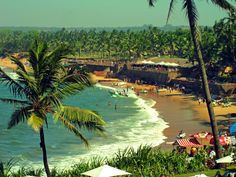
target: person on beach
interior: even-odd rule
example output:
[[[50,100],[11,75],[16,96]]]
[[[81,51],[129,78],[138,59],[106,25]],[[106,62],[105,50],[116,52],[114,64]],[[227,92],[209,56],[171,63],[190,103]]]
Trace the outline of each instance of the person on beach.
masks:
[[[195,156],[197,152],[197,148],[193,147],[192,146],[190,153],[190,157],[191,157]]]
[[[203,98],[202,101],[204,104],[206,102],[205,98]]]
[[[201,104],[202,100],[199,96],[198,98],[198,100],[199,106]]]
[[[213,148],[212,148],[209,155],[210,159],[214,159],[216,155],[216,153]]]

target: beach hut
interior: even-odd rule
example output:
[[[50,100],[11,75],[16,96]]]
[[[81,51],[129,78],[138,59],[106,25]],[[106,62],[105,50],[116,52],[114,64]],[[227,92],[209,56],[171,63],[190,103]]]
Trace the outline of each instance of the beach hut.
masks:
[[[192,148],[201,148],[204,146],[202,145],[194,138],[189,138],[187,139],[177,139],[174,143],[173,145],[176,145],[180,147],[181,148],[185,148],[187,153],[190,153]]]
[[[92,170],[82,173],[82,175],[84,175],[94,177],[105,177],[120,176],[128,175],[132,174],[125,171],[112,167],[108,165],[104,165],[102,166],[101,166]]]

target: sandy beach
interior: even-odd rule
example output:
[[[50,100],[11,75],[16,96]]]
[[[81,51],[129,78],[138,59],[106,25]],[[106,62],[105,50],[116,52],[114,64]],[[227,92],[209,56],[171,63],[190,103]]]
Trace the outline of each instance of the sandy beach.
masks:
[[[146,99],[153,99],[156,103],[153,107],[159,112],[159,116],[163,119],[168,123],[169,127],[165,129],[163,133],[166,137],[165,142],[159,146],[169,149],[173,147],[166,144],[166,142],[171,142],[175,140],[176,136],[181,129],[188,135],[198,132],[205,131],[211,131],[210,124],[209,126],[209,121],[207,109],[205,103],[199,104],[193,95],[185,95],[178,91],[167,91],[159,93],[155,92],[155,86],[149,85],[129,83],[124,84],[126,85],[121,85],[125,88],[131,88],[143,98]],[[222,107],[220,106],[214,107],[215,114],[217,119],[221,117],[225,117],[229,113],[236,113],[236,105],[235,102],[232,106],[228,107]],[[99,76],[92,75],[92,79],[96,82],[105,83],[111,85],[116,85],[121,81],[115,78],[106,78]],[[11,63],[9,59],[5,58],[0,60],[0,66],[15,69],[15,65]],[[142,93],[142,90],[146,90],[148,93]]]
[[[204,103],[199,104],[194,95],[187,95],[175,90],[171,92],[169,90],[160,93],[154,92],[154,86],[148,85],[141,85],[130,83],[126,84],[122,86],[132,88],[144,99],[152,99],[157,103],[153,106],[159,113],[159,117],[164,120],[168,123],[169,127],[164,130],[164,136],[166,136],[165,142],[159,146],[163,149],[172,149],[172,145],[167,142],[173,142],[178,134],[180,130],[183,130],[187,136],[198,132],[205,131],[211,131],[210,122],[206,106],[206,104]],[[227,116],[227,114],[232,113],[236,113],[236,107],[235,102],[232,106],[228,107],[222,107],[220,106],[214,107],[215,114],[217,120]],[[99,83],[103,83],[111,85],[117,84],[118,81],[114,82],[109,82],[109,78],[107,81],[98,77],[94,76],[97,81],[102,81]],[[141,90],[147,90],[147,93],[142,93]]]

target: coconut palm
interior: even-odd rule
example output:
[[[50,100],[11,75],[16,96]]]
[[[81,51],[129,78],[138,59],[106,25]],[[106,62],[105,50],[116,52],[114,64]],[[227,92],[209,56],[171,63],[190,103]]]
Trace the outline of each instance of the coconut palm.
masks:
[[[199,31],[197,23],[198,17],[198,13],[195,2],[194,0],[182,0],[183,6],[183,10],[185,10],[189,23],[191,34],[195,50],[197,54],[197,58],[199,66],[201,73],[203,89],[205,95],[208,112],[210,119],[211,126],[213,135],[214,135],[214,145],[216,153],[216,158],[219,158],[221,154],[220,152],[220,148],[218,134],[218,130],[213,108],[211,96],[208,83],[206,69],[201,50],[201,40]],[[211,0],[212,3],[228,11],[235,14],[236,10],[234,6],[230,4],[227,0]],[[167,19],[167,22],[172,12],[174,6],[176,2],[176,0],[171,0],[170,3]],[[156,0],[148,0],[150,6],[154,6]]]
[[[29,59],[26,61],[30,64],[28,68],[25,67],[22,62],[12,57],[11,60],[17,67],[16,71],[17,79],[13,79],[6,74],[1,68],[0,71],[0,82],[5,84],[10,90],[14,97],[14,99],[10,98],[1,98],[0,100],[7,103],[14,104],[16,109],[12,114],[8,126],[9,129],[22,122],[26,122],[37,132],[39,132],[40,138],[40,145],[43,155],[43,161],[46,174],[50,177],[50,172],[47,159],[47,155],[44,134],[45,125],[48,129],[48,118],[53,117],[54,120],[62,123],[66,128],[77,136],[88,146],[88,142],[79,129],[84,128],[90,131],[95,131],[102,132],[104,123],[103,119],[96,113],[92,111],[62,104],[62,100],[66,97],[73,95],[87,86],[91,85],[88,75],[76,72],[75,69],[67,69],[63,67],[63,58],[71,52],[64,44],[51,51],[46,43],[35,41],[32,47],[29,51]]]

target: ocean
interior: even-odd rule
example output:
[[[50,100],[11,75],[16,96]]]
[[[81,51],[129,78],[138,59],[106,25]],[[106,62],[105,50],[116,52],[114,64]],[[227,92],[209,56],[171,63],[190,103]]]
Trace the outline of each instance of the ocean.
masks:
[[[120,149],[121,150],[130,147],[138,148],[141,145],[150,145],[155,146],[161,144],[164,140],[163,130],[168,127],[167,123],[161,118],[156,110],[151,107],[156,103],[152,100],[145,100],[139,97],[130,89],[128,92],[129,97],[113,95],[109,92],[117,90],[124,90],[121,88],[115,88],[99,85],[97,84],[95,87],[88,88],[74,96],[64,100],[64,104],[69,105],[78,106],[82,108],[90,109],[96,111],[101,114],[106,122],[105,129],[105,134],[102,136],[82,130],[89,142],[90,146],[86,148],[79,138],[74,135],[66,129],[58,122],[57,123],[50,118],[48,130],[46,127],[45,130],[45,138],[47,149],[49,163],[51,167],[62,168],[70,166],[81,160],[99,156],[102,157],[110,157]],[[39,134],[35,132],[25,123],[20,124],[11,129],[7,129],[7,124],[14,109],[12,105],[0,102],[0,161],[6,162],[13,158],[21,166],[32,166],[36,168],[43,168],[41,150],[39,146]],[[4,85],[0,85],[0,97],[5,98],[12,97],[8,90]]]

